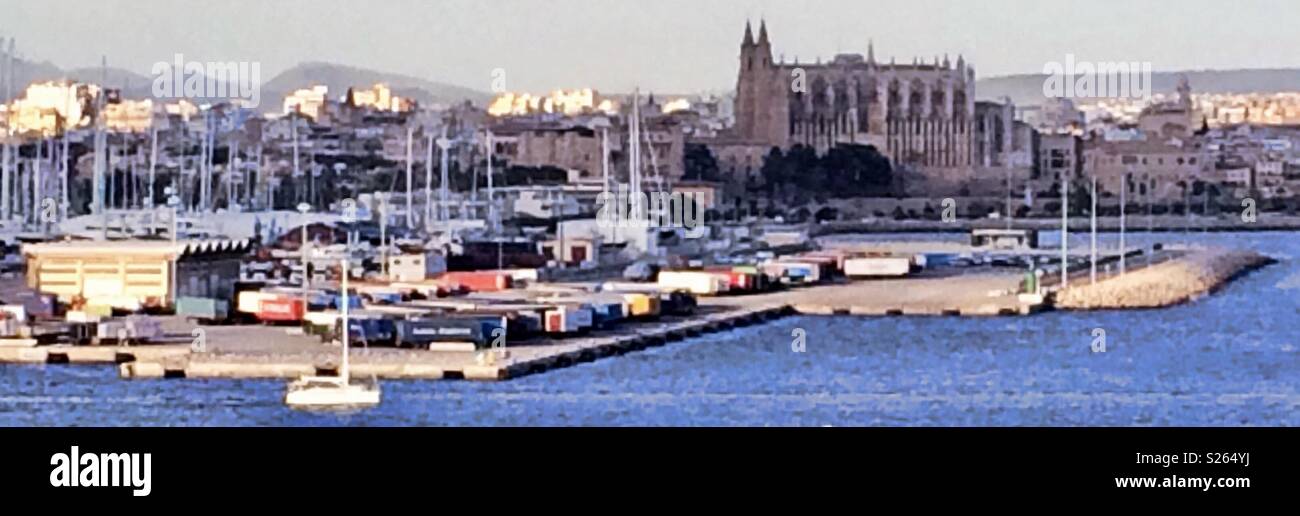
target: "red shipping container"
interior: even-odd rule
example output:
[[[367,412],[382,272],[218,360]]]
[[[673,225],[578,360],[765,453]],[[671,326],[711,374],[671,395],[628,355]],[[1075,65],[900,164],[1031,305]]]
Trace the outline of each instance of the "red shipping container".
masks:
[[[564,315],[557,311],[548,311],[546,314],[546,319],[545,330],[549,333],[562,333],[564,329]]]
[[[505,290],[511,288],[513,284],[511,275],[507,273],[488,271],[472,271],[470,272],[449,272],[443,275],[441,279],[445,284],[457,284],[472,291],[483,292],[491,292]]]
[[[305,304],[301,298],[277,297],[273,298],[260,300],[259,304],[258,319],[265,322],[297,322],[303,320],[305,312]]]

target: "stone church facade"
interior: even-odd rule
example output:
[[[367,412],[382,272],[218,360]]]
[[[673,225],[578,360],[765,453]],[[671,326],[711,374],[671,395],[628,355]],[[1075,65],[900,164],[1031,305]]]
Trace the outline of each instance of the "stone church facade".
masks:
[[[813,147],[820,154],[839,144],[873,145],[897,166],[917,172],[928,183],[964,184],[974,179],[976,169],[1001,165],[1012,149],[1015,109],[1008,103],[1005,109],[976,109],[974,68],[960,56],[953,62],[946,56],[927,63],[915,59],[910,63],[878,62],[871,44],[866,55],[840,54],[828,62],[801,63],[774,59],[771,41],[764,21],[756,39],[748,22],[741,47],[735,102],[735,125],[721,152],[744,154],[763,152],[773,147],[787,149],[797,144]],[[745,156],[751,163],[758,156]]]
[[[877,63],[872,46],[866,55],[840,54],[827,63],[800,64],[775,61],[765,22],[756,41],[748,24],[741,50],[735,114],[737,136],[743,139],[759,140],[784,148],[800,143],[823,151],[839,143],[872,144],[896,162],[926,167],[970,167],[974,162],[975,70],[959,56],[955,64],[946,58],[926,64],[914,59],[911,64]],[[804,88],[795,88],[796,78],[802,78]]]

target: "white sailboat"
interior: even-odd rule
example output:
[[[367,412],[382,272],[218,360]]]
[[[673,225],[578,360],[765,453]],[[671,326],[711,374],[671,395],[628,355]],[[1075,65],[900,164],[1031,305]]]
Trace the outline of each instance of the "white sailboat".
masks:
[[[338,376],[305,376],[289,383],[285,399],[286,404],[293,408],[348,408],[374,406],[380,402],[381,393],[377,382],[372,378],[368,380],[354,381],[349,376],[349,342],[350,336],[349,315],[349,302],[344,302],[341,310],[342,320],[342,358]],[[342,280],[341,291],[347,299],[349,268],[348,260],[341,261]]]

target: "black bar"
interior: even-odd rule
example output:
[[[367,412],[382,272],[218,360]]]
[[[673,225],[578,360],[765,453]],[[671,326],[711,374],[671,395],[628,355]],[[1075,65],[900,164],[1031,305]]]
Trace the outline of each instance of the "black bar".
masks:
[[[237,489],[241,496],[318,497],[323,486],[344,486],[353,493],[382,493],[394,500],[423,497],[434,485],[439,492],[564,492],[579,484],[585,489],[626,487],[630,482],[671,483],[684,491],[731,484],[757,486],[868,486],[889,496],[904,493],[1032,493],[1108,497],[1199,499],[1290,493],[1296,481],[1297,431],[1288,429],[1144,428],[995,428],[973,429],[909,428],[701,429],[503,428],[184,428],[87,428],[79,429],[4,429],[0,436],[7,445],[1,479],[9,496],[67,500],[84,499],[129,504],[210,497],[224,489]],[[69,453],[76,445],[80,454],[150,453],[150,494],[135,498],[130,487],[52,487],[52,455]],[[1192,479],[1248,479],[1249,487],[1116,487],[1116,478]],[[1154,458],[1178,457],[1176,464],[1138,463],[1139,453]],[[1196,464],[1184,463],[1192,452],[1200,459]]]

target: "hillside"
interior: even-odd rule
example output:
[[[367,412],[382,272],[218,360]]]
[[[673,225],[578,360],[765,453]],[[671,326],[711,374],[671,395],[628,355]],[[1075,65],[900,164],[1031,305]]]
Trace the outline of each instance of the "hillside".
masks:
[[[1188,79],[1193,91],[1199,93],[1234,93],[1300,91],[1300,69],[1245,69],[1241,70],[1208,70],[1152,73],[1153,93],[1171,93],[1175,91],[1180,78],[1185,75]],[[1025,74],[978,79],[976,87],[977,98],[984,100],[996,100],[1008,95],[1017,105],[1037,105],[1043,100],[1042,88],[1047,76],[1040,74]]]
[[[321,84],[328,86],[331,92],[341,95],[350,87],[367,87],[380,82],[388,84],[397,95],[415,99],[422,104],[453,103],[468,99],[482,106],[491,98],[489,94],[464,87],[408,76],[348,66],[314,62],[301,64],[274,76],[262,84],[261,96],[262,100],[261,111],[277,111],[284,96],[295,89]],[[64,70],[49,62],[38,63],[15,59],[14,95],[20,95],[25,86],[32,83],[68,78],[79,81],[99,83],[102,75],[107,76],[107,84],[111,87],[122,88],[127,98],[147,98],[152,96],[152,76],[110,67],[103,72],[97,66]],[[3,87],[0,83],[0,98],[5,101]]]

